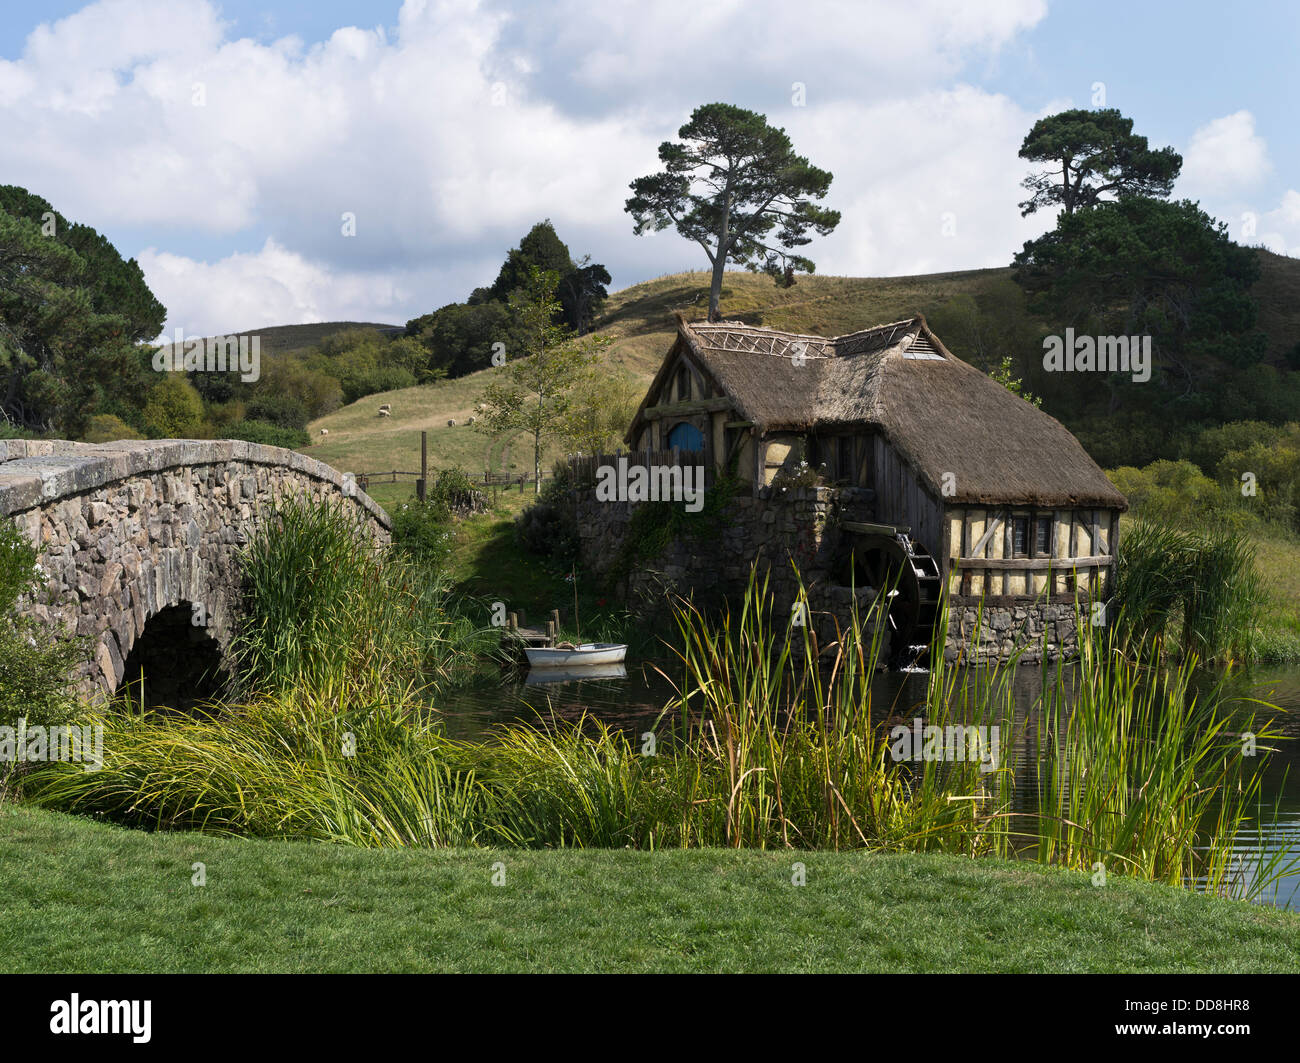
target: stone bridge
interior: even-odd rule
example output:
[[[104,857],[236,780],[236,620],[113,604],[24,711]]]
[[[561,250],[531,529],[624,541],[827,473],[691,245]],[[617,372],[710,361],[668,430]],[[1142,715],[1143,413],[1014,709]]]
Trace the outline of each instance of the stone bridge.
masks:
[[[239,554],[281,495],[349,498],[367,514],[367,526],[378,541],[389,540],[388,514],[340,472],[301,453],[238,441],[159,440],[92,445],[60,441],[0,441],[0,518],[9,517],[43,551],[39,563],[48,580],[46,587],[25,609],[59,634],[91,639],[91,655],[74,676],[79,690],[88,695],[112,694],[143,679],[147,703],[173,703],[217,695],[229,672],[231,638],[239,605]]]

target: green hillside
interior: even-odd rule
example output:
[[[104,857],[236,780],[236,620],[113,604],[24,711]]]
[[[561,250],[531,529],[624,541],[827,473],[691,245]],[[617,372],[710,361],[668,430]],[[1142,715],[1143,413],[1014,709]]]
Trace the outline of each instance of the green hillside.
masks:
[[[252,329],[233,334],[237,336],[260,336],[260,351],[263,356],[270,354],[277,355],[302,351],[314,347],[325,337],[338,332],[354,329],[372,329],[380,331],[404,328],[404,325],[345,321],[333,321]]]
[[[475,474],[484,468],[489,439],[465,424],[481,394],[491,369],[456,379],[370,396],[314,421],[309,427],[313,442],[309,453],[346,472],[417,469],[420,430],[429,431],[430,463],[434,469],[458,464]],[[792,289],[778,289],[769,277],[745,272],[728,273],[723,291],[722,312],[729,318],[810,333],[841,334],[919,312],[932,314],[959,294],[979,299],[1009,280],[1009,269],[992,269],[900,278],[807,277]],[[596,330],[616,340],[603,356],[610,364],[622,366],[648,383],[673,340],[672,311],[681,310],[689,317],[703,317],[707,306],[709,274],[695,271],[665,276],[612,293]],[[513,448],[509,462],[520,472],[528,471],[532,458],[520,443]],[[393,416],[384,419],[376,412],[383,403],[392,404]]]
[[[995,354],[997,336],[986,351],[970,322],[971,309],[1000,308],[1008,319],[1034,328],[1040,324],[1025,312],[1021,292],[1006,267],[904,277],[870,278],[807,276],[790,289],[778,288],[767,275],[731,271],[726,275],[721,306],[725,318],[812,334],[840,335],[922,312],[955,355],[979,365]],[[430,463],[434,469],[458,465],[475,474],[483,470],[490,440],[467,425],[490,369],[453,380],[370,396],[318,419],[309,426],[313,442],[309,453],[347,472],[418,469],[420,429],[429,431]],[[609,363],[624,367],[648,383],[673,340],[672,312],[678,309],[693,319],[705,317],[710,275],[703,270],[668,275],[612,293],[595,328],[616,341],[603,355]],[[1300,340],[1300,261],[1260,250],[1262,275],[1253,292],[1260,303],[1260,325],[1268,335],[1268,361],[1276,366]],[[528,472],[532,457],[521,442],[512,449],[509,463],[519,472]],[[393,417],[381,419],[376,411],[383,402],[393,405]],[[290,326],[286,329],[341,329],[336,326]]]

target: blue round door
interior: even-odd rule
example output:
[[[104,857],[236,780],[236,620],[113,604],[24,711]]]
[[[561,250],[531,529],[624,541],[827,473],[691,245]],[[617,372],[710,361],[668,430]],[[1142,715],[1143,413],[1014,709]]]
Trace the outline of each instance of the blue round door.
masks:
[[[668,445],[670,449],[676,448],[686,451],[704,451],[704,439],[702,433],[693,425],[686,422],[678,423],[668,434]]]

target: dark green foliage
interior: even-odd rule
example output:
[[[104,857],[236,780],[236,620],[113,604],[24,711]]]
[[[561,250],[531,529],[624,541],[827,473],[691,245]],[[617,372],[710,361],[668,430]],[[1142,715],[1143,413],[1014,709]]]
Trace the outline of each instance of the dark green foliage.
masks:
[[[44,199],[16,186],[0,186],[0,211],[25,219],[39,227],[45,223],[47,214],[53,215],[55,241],[75,252],[84,266],[82,278],[91,296],[91,306],[95,312],[119,317],[125,325],[127,337],[136,342],[148,341],[160,335],[165,322],[166,310],[148,288],[136,259],[124,260],[110,242],[90,226],[70,223]]]
[[[576,559],[580,543],[572,502],[540,500],[532,506],[523,511],[516,520],[516,535],[519,542],[532,553],[566,564]]]
[[[613,280],[604,265],[590,262],[590,255],[582,257],[573,268],[560,277],[559,296],[563,308],[564,322],[574,333],[580,336],[590,331],[594,318],[598,314],[608,295],[606,286]]]
[[[82,435],[89,417],[113,401],[141,407],[151,382],[148,363],[134,343],[160,333],[166,312],[149,291],[134,260],[124,261],[104,238],[87,226],[69,225],[45,200],[14,186],[0,186],[0,318],[6,323],[0,343],[0,381],[4,416],[25,427],[76,438]]]
[[[489,290],[490,298],[504,303],[514,291],[528,286],[533,266],[561,277],[574,268],[568,247],[558,237],[551,222],[547,219],[537,224],[520,241],[520,245],[509,252],[496,280]]]
[[[243,440],[249,442],[288,449],[302,448],[308,445],[310,439],[304,429],[286,428],[262,421],[252,420],[234,421],[226,426],[223,433],[225,438]]]
[[[429,350],[429,365],[440,369],[453,378],[486,368],[490,365],[494,343],[502,342],[507,355],[522,348],[523,338],[507,306],[501,302],[490,300],[475,304],[450,304],[408,323],[408,332]]]
[[[248,421],[262,421],[286,429],[305,429],[309,419],[306,408],[300,399],[290,396],[259,396],[249,401],[246,408],[246,417]]]
[[[1104,195],[1167,198],[1180,171],[1183,159],[1171,148],[1150,149],[1146,138],[1132,133],[1133,121],[1114,109],[1074,109],[1039,119],[1026,137],[1019,152],[1021,158],[1049,166],[1047,170],[1028,176],[1022,183],[1032,194],[1030,199],[1020,205],[1025,216],[1041,208],[1063,207],[1065,214],[1096,205]]]
[[[578,336],[587,333],[607,294],[605,286],[612,280],[606,268],[584,256],[576,264],[549,219],[535,225],[508,254],[492,286],[476,288],[465,303],[453,303],[407,322],[407,336],[416,338],[428,351],[429,365],[454,378],[488,367],[498,342],[508,359],[517,357],[527,344],[527,326],[519,321],[511,306],[511,297],[529,288],[534,270],[554,276],[556,285],[553,324],[564,325]]]
[[[658,152],[663,171],[633,180],[625,209],[635,219],[634,232],[659,231],[673,225],[682,237],[703,246],[713,268],[708,320],[718,320],[722,278],[728,261],[756,271],[761,269],[785,286],[791,285],[795,271],[813,273],[816,264],[794,250],[811,242],[810,231],[827,236],[839,223],[840,213],[813,204],[827,193],[833,176],[795,153],[785,130],[768,126],[765,116],[722,102],[699,106],[678,132],[679,142],[663,141]]]
[[[452,541],[452,515],[449,506],[441,499],[430,497],[423,502],[414,499],[403,503],[390,513],[392,520],[392,537],[394,546],[416,560],[440,565],[450,553]]]
[[[1126,447],[1124,454],[1092,451],[1104,464],[1139,463],[1175,455],[1167,424],[1204,425],[1242,415],[1229,404],[1239,404],[1240,388],[1256,389],[1268,383],[1241,379],[1263,356],[1266,338],[1256,327],[1257,307],[1249,291],[1260,271],[1257,253],[1232,242],[1225,228],[1188,201],[1173,203],[1132,197],[1059,216],[1055,230],[1027,243],[1015,260],[1015,277],[1030,297],[1030,309],[1053,323],[1058,334],[1068,326],[1088,335],[1150,336],[1154,363],[1150,381],[1135,381],[1130,373],[1044,373],[1052,394],[1047,405],[1069,411],[1067,421],[1090,447]]]

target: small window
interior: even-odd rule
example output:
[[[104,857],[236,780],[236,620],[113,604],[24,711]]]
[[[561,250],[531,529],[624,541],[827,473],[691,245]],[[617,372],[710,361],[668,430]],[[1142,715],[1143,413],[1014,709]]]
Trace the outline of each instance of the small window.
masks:
[[[1029,520],[1027,516],[1018,516],[1013,518],[1012,527],[1013,557],[1027,557]]]
[[[678,366],[677,375],[677,397],[679,401],[689,400],[691,396],[691,389],[690,372],[686,366],[683,364]]]
[[[1035,556],[1042,557],[1050,557],[1052,553],[1052,518],[1048,516],[1038,516],[1035,521]]]

